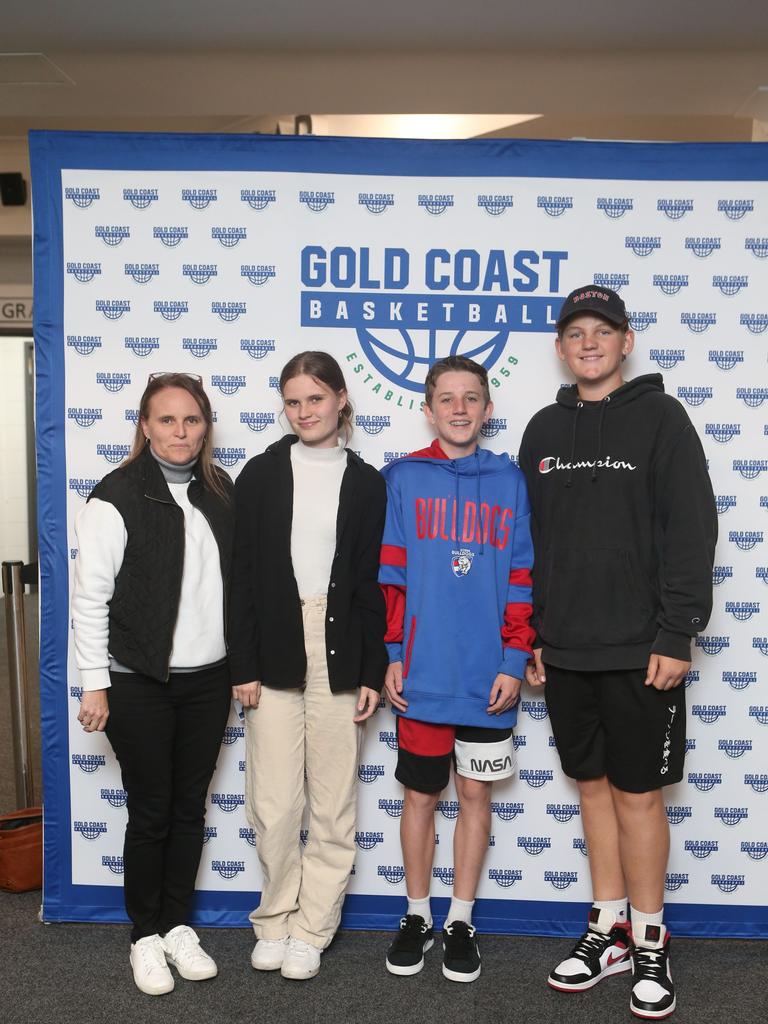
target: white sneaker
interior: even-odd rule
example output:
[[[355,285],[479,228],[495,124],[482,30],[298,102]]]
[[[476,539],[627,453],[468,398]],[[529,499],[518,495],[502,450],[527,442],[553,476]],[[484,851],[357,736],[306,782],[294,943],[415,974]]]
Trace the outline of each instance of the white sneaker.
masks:
[[[186,925],[178,925],[164,936],[163,943],[165,947],[167,961],[178,970],[179,974],[186,980],[198,981],[212,978],[217,975],[217,966],[213,959],[202,949],[198,936],[192,928]]]
[[[295,980],[305,980],[313,977],[318,974],[320,967],[321,949],[294,937],[290,937],[281,968],[282,977]]]
[[[130,960],[136,985],[140,991],[150,995],[161,995],[174,990],[174,981],[166,961],[165,947],[162,940],[158,934],[140,938],[136,943],[131,945]]]
[[[251,965],[256,970],[269,971],[281,969],[289,942],[288,935],[276,940],[262,938],[257,941],[251,953]]]

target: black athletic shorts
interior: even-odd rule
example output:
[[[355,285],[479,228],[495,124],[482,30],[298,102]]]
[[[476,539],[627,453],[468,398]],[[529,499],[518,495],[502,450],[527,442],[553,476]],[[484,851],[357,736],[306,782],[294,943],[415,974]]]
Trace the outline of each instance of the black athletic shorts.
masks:
[[[397,715],[398,758],[395,776],[405,787],[419,792],[432,794],[441,792],[449,783],[451,766],[462,776],[490,783],[513,776],[516,764],[513,730],[428,723]]]
[[[643,684],[647,675],[646,668],[597,672],[579,672],[546,665],[545,695],[552,729],[564,773],[577,780],[587,780],[607,776],[610,782],[620,790],[637,793],[649,792],[679,781],[683,778],[685,747],[685,688],[683,684],[665,692]]]

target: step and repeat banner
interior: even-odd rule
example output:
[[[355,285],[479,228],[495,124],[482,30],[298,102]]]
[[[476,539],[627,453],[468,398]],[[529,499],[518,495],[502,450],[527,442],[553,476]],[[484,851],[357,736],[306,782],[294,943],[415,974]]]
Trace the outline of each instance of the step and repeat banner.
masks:
[[[343,367],[356,411],[352,448],[378,467],[431,439],[420,408],[426,369],[434,359],[454,352],[471,356],[489,368],[494,409],[483,444],[515,455],[525,423],[565,381],[553,348],[554,320],[565,293],[586,282],[615,288],[625,298],[638,339],[626,376],[662,370],[667,391],[684,403],[704,442],[720,513],[712,621],[697,642],[688,684],[689,733],[685,780],[664,793],[673,838],[666,885],[669,921],[677,932],[697,935],[768,936],[768,546],[768,332],[768,148],[763,145],[675,145],[507,141],[425,142],[238,136],[39,133],[31,135],[35,234],[35,319],[42,624],[41,667],[46,803],[44,916],[46,920],[123,920],[121,884],[125,797],[115,759],[103,734],[85,734],[75,721],[81,692],[72,646],[68,603],[76,545],[73,521],[95,483],[128,455],[141,393],[151,371],[184,370],[202,375],[216,412],[215,457],[232,475],[286,430],[276,385],[282,365],[301,349],[326,349]],[[551,933],[580,930],[591,889],[576,789],[560,772],[541,693],[524,689],[516,732],[520,773],[494,791],[493,828],[475,915],[481,927],[502,932]],[[403,793],[393,777],[397,743],[392,713],[383,705],[367,727],[361,765],[356,859],[343,919],[349,927],[393,927],[402,912],[405,887],[398,832]],[[252,832],[244,816],[244,726],[233,709],[210,794],[195,920],[204,924],[241,925],[259,896],[260,876]],[[450,896],[455,793],[449,788],[439,804],[432,896]]]

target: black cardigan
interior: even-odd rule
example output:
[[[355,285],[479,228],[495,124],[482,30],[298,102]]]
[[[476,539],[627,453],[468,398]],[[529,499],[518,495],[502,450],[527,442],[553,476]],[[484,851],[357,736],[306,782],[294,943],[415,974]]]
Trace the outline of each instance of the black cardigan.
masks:
[[[247,463],[235,483],[235,540],[228,636],[230,674],[233,685],[256,681],[273,688],[296,688],[305,684],[306,662],[301,604],[291,558],[293,483],[290,448],[299,439],[288,434]],[[388,660],[384,640],[386,621],[385,603],[377,581],[380,548],[386,504],[386,488],[380,473],[347,450],[347,466],[342,479],[336,530],[336,546],[327,596],[326,651],[331,691],[336,693],[363,685],[381,691]]]

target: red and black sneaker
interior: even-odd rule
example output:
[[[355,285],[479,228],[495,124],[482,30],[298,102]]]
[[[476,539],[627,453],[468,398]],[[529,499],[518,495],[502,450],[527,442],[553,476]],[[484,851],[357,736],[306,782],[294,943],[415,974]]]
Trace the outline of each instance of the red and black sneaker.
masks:
[[[557,965],[548,978],[548,984],[554,989],[564,992],[581,992],[589,989],[607,976],[627,971],[631,968],[629,923],[616,923],[615,916],[611,911],[592,906],[589,916],[588,929],[575,945],[567,958]]]
[[[676,1004],[675,989],[672,981],[669,961],[670,937],[664,925],[651,925],[645,924],[642,935],[633,935],[631,956],[633,973],[633,985],[630,1006],[631,1012],[637,1017],[647,1020],[661,1020],[669,1016],[674,1012]]]

